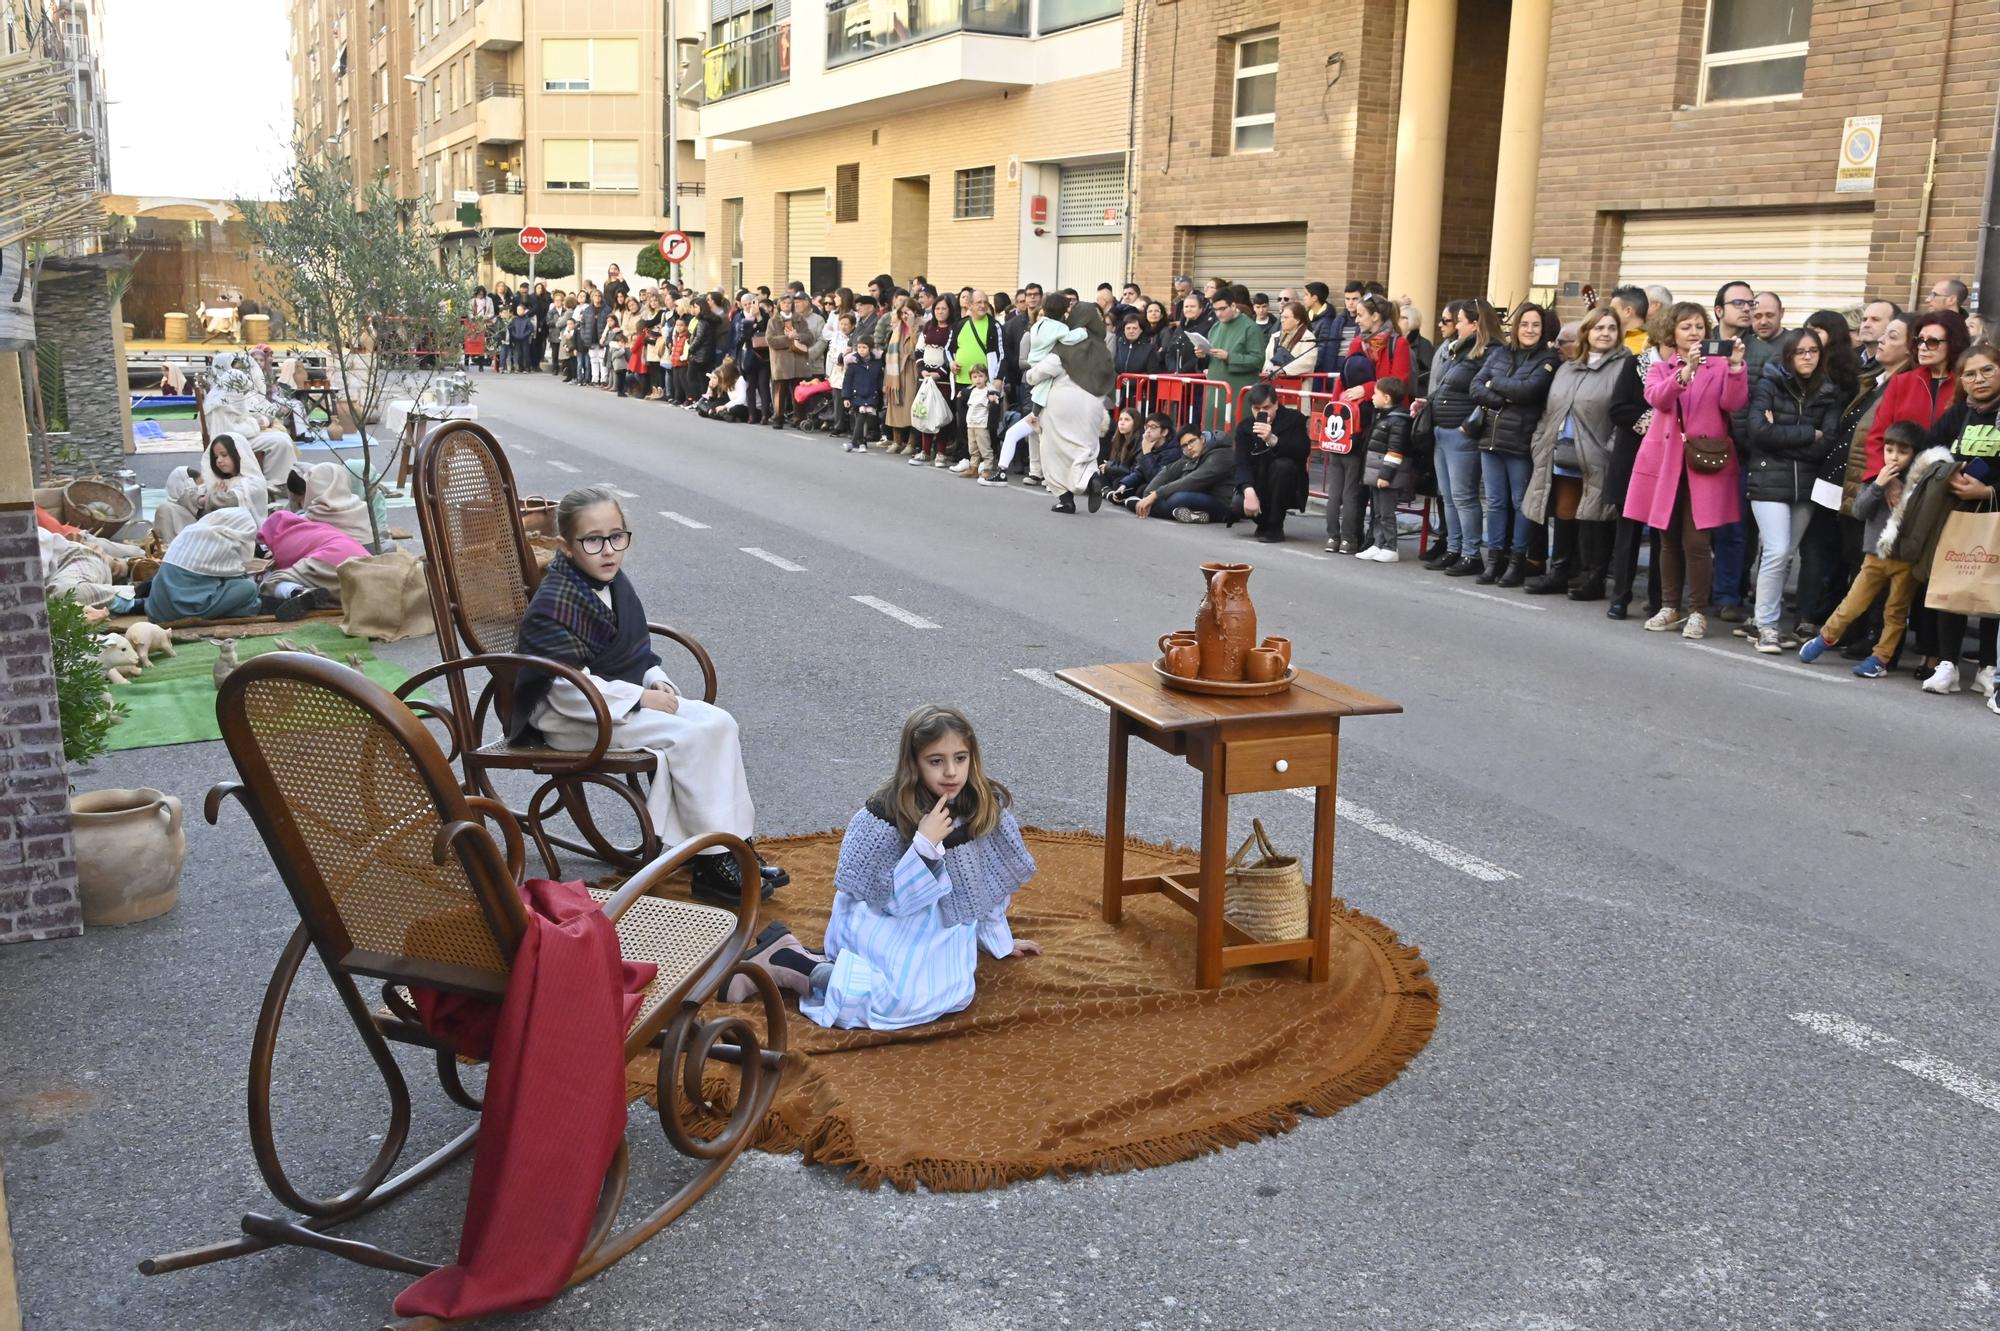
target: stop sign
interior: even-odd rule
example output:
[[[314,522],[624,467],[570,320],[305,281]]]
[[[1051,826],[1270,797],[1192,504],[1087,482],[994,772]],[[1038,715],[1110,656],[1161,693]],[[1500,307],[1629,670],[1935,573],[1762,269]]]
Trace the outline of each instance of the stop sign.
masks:
[[[545,230],[537,226],[527,226],[518,233],[517,241],[522,251],[530,255],[537,255],[545,250],[548,242],[548,236]]]

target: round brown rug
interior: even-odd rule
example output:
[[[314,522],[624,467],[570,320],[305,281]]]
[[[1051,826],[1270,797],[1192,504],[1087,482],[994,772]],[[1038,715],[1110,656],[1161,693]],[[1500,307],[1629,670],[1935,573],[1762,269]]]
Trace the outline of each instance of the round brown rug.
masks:
[[[1025,834],[1039,870],[1009,909],[1015,934],[1044,944],[1043,956],[1000,961],[980,956],[977,997],[966,1010],[926,1026],[898,1032],[827,1030],[790,1011],[791,1054],[759,1147],[843,1168],[865,1186],[973,1191],[1040,1176],[1161,1166],[1293,1128],[1301,1114],[1328,1115],[1382,1088],[1426,1045],[1436,1023],[1439,992],[1418,952],[1377,919],[1334,903],[1331,982],[1311,985],[1298,964],[1236,969],[1220,991],[1193,989],[1194,917],[1158,897],[1128,898],[1122,925],[1110,927],[1101,917],[1102,838],[1093,835],[1029,830]],[[839,832],[759,843],[759,851],[793,877],[765,909],[817,947],[829,915]],[[1127,876],[1161,872],[1195,861],[1186,850],[1132,841],[1127,846]],[[653,1067],[650,1059],[630,1069],[634,1092],[651,1090]]]

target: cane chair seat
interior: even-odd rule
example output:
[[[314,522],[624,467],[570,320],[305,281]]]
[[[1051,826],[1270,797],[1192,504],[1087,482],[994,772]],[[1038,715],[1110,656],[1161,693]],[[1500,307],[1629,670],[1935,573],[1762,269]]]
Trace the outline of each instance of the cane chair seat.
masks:
[[[481,746],[474,751],[482,765],[506,770],[534,770],[575,760],[577,751],[558,749],[543,745],[510,743],[503,738]],[[617,775],[633,774],[650,775],[655,771],[657,758],[650,750],[607,750],[594,766],[594,770]]]

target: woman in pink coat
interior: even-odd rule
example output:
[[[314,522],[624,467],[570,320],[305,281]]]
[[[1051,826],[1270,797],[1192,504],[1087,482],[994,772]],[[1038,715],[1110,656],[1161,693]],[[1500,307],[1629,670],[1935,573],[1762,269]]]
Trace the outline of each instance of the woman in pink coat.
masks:
[[[340,528],[283,510],[271,513],[258,531],[258,539],[271,552],[271,570],[265,581],[273,585],[291,584],[328,593],[319,604],[338,604],[339,586],[337,567],[349,559],[366,557],[369,551]]]
[[[1644,392],[1653,415],[1635,461],[1623,511],[1626,517],[1660,530],[1662,607],[1643,627],[1656,633],[1680,628],[1685,639],[1705,637],[1713,570],[1709,531],[1741,518],[1740,462],[1732,446],[1729,464],[1714,474],[1693,470],[1686,462],[1685,438],[1730,437],[1730,414],[1747,406],[1749,395],[1743,342],[1736,340],[1728,360],[1703,358],[1702,345],[1711,330],[1706,310],[1685,301],[1669,310],[1670,345],[1648,373]]]

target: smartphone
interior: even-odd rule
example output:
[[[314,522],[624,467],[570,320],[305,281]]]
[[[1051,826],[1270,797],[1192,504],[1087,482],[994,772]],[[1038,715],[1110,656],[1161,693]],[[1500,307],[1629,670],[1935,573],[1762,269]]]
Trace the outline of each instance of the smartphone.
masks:
[[[1732,339],[1713,339],[1703,342],[1701,350],[1704,358],[1713,358],[1728,359],[1733,353],[1735,344]]]

